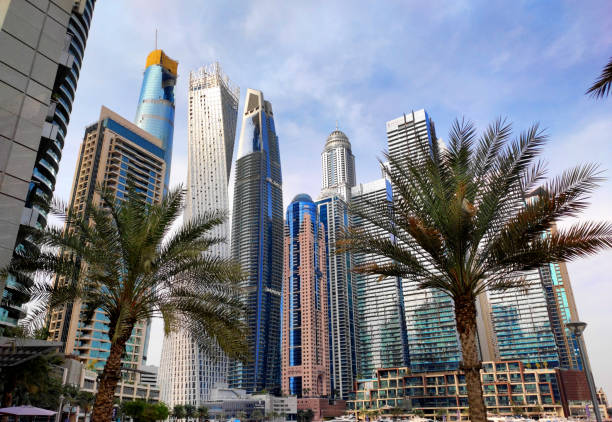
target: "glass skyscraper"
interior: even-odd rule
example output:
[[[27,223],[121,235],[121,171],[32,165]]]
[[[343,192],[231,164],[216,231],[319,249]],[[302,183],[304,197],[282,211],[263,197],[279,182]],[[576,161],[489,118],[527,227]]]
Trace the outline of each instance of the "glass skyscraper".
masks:
[[[282,320],[282,390],[284,394],[295,395],[299,398],[306,397],[326,397],[330,392],[330,383],[327,286],[325,266],[326,258],[324,226],[320,223],[316,205],[309,195],[301,194],[296,196],[287,208],[284,235],[284,264]]]
[[[178,62],[169,58],[160,48],[151,52],[147,57],[142,85],[136,114],[135,123],[141,128],[161,140],[166,154],[165,160],[169,167],[167,172],[166,187],[169,180],[174,124],[175,107],[174,90],[176,83]]]
[[[560,361],[557,344],[552,329],[546,295],[538,270],[534,270],[525,274],[526,283],[524,287],[498,292],[488,292],[491,309],[493,328],[496,338],[496,346],[501,360],[520,360],[526,364],[543,365],[550,367],[559,367]]]
[[[185,221],[209,211],[220,210],[229,211],[228,185],[233,156],[239,96],[239,88],[232,85],[217,62],[190,73],[188,97],[188,174],[186,206],[184,216]],[[188,332],[180,330],[164,338],[159,374],[162,401],[171,408],[178,404],[200,405],[210,399],[209,392],[217,382],[227,382],[228,360],[219,348],[207,353],[200,349]],[[226,238],[227,242],[213,246],[207,253],[224,258],[230,258],[229,238],[230,226],[227,221],[210,231],[211,236]]]
[[[251,392],[265,389],[271,392],[280,392],[280,347],[281,295],[283,271],[283,215],[282,182],[279,147],[271,104],[265,100],[262,91],[247,89],[241,133],[236,164],[232,224],[231,252],[233,257],[241,266],[246,275],[243,285],[245,291],[243,299],[246,307],[246,322],[248,326],[248,352],[251,358],[245,362],[233,362],[230,371],[230,386]]]
[[[402,280],[396,277],[389,277],[381,278],[376,275],[353,274],[353,278],[356,289],[357,307],[357,315],[359,323],[359,372],[358,377],[371,377],[378,367],[400,367],[408,365],[409,359],[402,288]],[[351,191],[351,205],[356,209],[380,206],[393,200],[392,187],[387,179],[383,178],[372,182],[355,186]],[[372,223],[357,216],[353,216],[351,223],[353,227],[377,236],[389,236],[391,235]],[[388,258],[359,253],[354,253],[353,258],[355,266],[373,262],[381,265],[389,262]]]
[[[402,280],[402,287],[410,365],[411,370],[415,372],[448,370],[457,369],[461,360],[460,342],[457,334],[453,300],[444,293],[431,289],[419,289],[417,279],[406,278]],[[426,155],[432,154],[438,146],[438,142],[433,121],[425,110],[421,109],[401,116],[386,123],[389,154],[393,161],[390,165],[393,173],[393,162],[402,163],[409,159],[416,160],[425,159]]]

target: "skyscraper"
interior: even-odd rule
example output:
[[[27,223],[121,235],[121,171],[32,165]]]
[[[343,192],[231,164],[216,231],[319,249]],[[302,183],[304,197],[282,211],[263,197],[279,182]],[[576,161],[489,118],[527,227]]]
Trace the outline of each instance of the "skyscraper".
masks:
[[[238,154],[236,163],[231,242],[232,255],[246,273],[244,301],[246,308],[246,322],[248,326],[248,343],[250,360],[244,363],[234,362],[230,371],[230,386],[247,389],[248,393],[264,389],[274,392],[280,390],[280,315],[283,263],[283,233],[282,180],[278,139],[275,131],[272,107],[259,90],[247,89]]]
[[[577,340],[573,334],[564,325],[572,321],[579,321],[579,318],[571,284],[566,264],[563,262],[555,262],[543,267],[539,270],[542,283],[545,292],[551,325],[559,353],[560,362],[560,366],[564,368],[582,369],[582,364],[578,348]]]
[[[135,121],[138,126],[161,140],[166,154],[165,160],[168,165],[166,188],[169,181],[170,167],[171,160],[175,110],[174,89],[176,85],[178,62],[171,59],[159,48],[150,53],[147,57]]]
[[[351,145],[347,136],[341,131],[336,128],[328,137],[323,151],[321,155],[322,165],[322,186],[321,197],[328,197],[334,194],[339,195],[345,202],[349,199],[351,187],[355,186],[356,181],[355,162],[351,149]]]
[[[457,369],[461,360],[460,343],[456,328],[453,300],[447,295],[432,289],[419,289],[417,279],[407,278],[402,280],[406,328],[411,370],[416,372],[425,371],[436,371]],[[434,153],[438,146],[438,142],[433,121],[425,110],[421,109],[401,116],[386,123],[389,155],[391,159],[390,168],[391,172],[395,171],[394,165],[404,163],[409,160],[419,161]]]
[[[301,194],[296,196],[287,208],[284,235],[284,260],[282,334],[282,368],[281,385],[284,394],[296,395],[299,399],[303,397],[325,397],[330,393],[329,366],[329,350],[326,267],[324,228],[319,220],[316,206],[309,195]]]
[[[549,367],[559,367],[560,361],[558,349],[550,319],[546,295],[538,270],[533,270],[525,274],[525,286],[504,291],[488,292],[491,308],[493,329],[496,337],[496,346],[501,360],[520,360],[527,364],[539,365],[544,364]]]
[[[167,189],[170,167],[166,160],[171,156],[171,144],[106,108],[102,107],[98,121],[86,128],[83,142],[80,148],[70,200],[70,206],[85,212],[87,203],[96,197],[95,186],[99,184],[113,190],[118,200],[124,199],[128,178],[135,182],[136,186],[145,196],[145,200],[150,203],[160,202]],[[96,312],[92,324],[86,325],[80,320],[82,304],[77,301],[53,312],[50,316],[50,339],[64,342],[64,353],[74,353],[83,362],[94,365],[98,369],[102,369],[109,353],[110,343],[107,336],[108,328],[108,319],[103,312]],[[126,349],[123,366],[127,368],[136,368],[144,364],[146,358],[150,325],[148,321],[141,321],[135,327]],[[161,52],[160,57],[164,58],[165,66],[173,67],[175,75],[178,63],[170,60]],[[173,98],[173,84],[164,88],[169,98]],[[147,61],[147,67],[156,66],[150,63],[151,53]],[[151,84],[146,78],[142,86]],[[60,278],[55,283],[66,282]]]
[[[188,174],[186,206],[184,216],[186,221],[207,211],[220,210],[229,211],[228,185],[233,154],[239,96],[239,89],[233,86],[223,72],[217,62],[190,73],[188,99]],[[197,344],[186,331],[177,331],[164,338],[159,375],[161,391],[161,399],[171,408],[177,404],[187,404],[198,405],[209,400],[209,389],[219,382],[227,382],[228,360],[219,349],[214,352],[216,356],[210,356],[199,348]],[[213,228],[212,235],[229,239],[226,243],[213,246],[208,253],[225,258],[230,256],[229,236],[230,232],[229,222]]]
[[[395,277],[380,278],[376,275],[355,274],[353,277],[356,288],[357,306],[357,314],[359,322],[359,359],[360,377],[370,377],[377,368],[407,366],[409,362],[408,347],[406,332],[406,323],[404,317],[404,297],[402,291],[402,280]],[[356,209],[360,209],[384,206],[393,200],[392,187],[386,177],[378,180],[364,184],[359,184],[351,189],[351,205]],[[351,223],[353,227],[376,236],[389,236],[391,235],[372,223],[357,216],[353,216]],[[380,265],[389,262],[387,258],[359,253],[355,253],[352,258],[356,266],[368,263],[375,262]]]
[[[0,88],[3,94],[0,104],[0,207],[0,225],[3,235],[0,241],[0,267],[5,267],[9,262],[15,249],[35,247],[28,242],[26,230],[19,230],[20,226],[46,226],[46,215],[36,204],[50,199],[53,192],[84,54],[94,8],[95,0],[44,0],[40,1],[20,0],[6,0],[1,7],[0,20],[2,51],[0,59]],[[0,281],[0,325],[15,325],[20,317],[25,315],[21,304],[28,300],[17,280],[11,276]]]
[[[328,295],[331,390],[334,396],[346,399],[353,389],[358,370],[358,356],[356,302],[356,290],[353,284],[354,280],[351,270],[352,258],[350,253],[336,254],[336,242],[343,230],[349,227],[349,218],[347,202],[350,198],[350,190],[355,184],[355,163],[348,137],[337,129],[328,136],[321,156],[322,164],[322,190],[317,205],[320,220],[324,227],[326,251],[326,274]]]
[[[70,200],[70,206],[84,213],[88,202],[96,199],[95,185],[102,184],[114,192],[117,200],[124,200],[127,184],[127,178],[131,179],[146,197],[146,201],[150,203],[160,202],[163,196],[167,166],[165,162],[166,153],[160,140],[103,106],[98,121],[86,128],[84,138],[80,147]],[[103,312],[97,311],[91,324],[85,326],[80,319],[83,304],[79,300],[54,311],[50,315],[49,331],[51,340],[65,342],[65,354],[75,354],[83,363],[92,365],[97,369],[102,369],[109,354],[110,346],[108,339],[108,318]],[[124,367],[136,369],[146,361],[148,325],[147,321],[142,321],[137,324],[127,345],[123,363]],[[65,282],[59,278],[58,283]]]

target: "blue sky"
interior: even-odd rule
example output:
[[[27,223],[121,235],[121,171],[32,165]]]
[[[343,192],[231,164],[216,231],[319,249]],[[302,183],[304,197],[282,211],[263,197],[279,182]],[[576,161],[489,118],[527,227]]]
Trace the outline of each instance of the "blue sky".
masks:
[[[102,104],[130,119],[134,118],[146,55],[154,48],[155,28],[160,32],[158,45],[179,62],[179,77],[176,89],[176,118],[171,183],[186,181],[187,161],[186,101],[188,72],[213,61],[219,61],[230,78],[241,87],[240,113],[246,88],[260,89],[273,106],[280,143],[285,203],[301,191],[317,197],[320,187],[320,153],[327,135],[335,128],[336,120],[352,142],[359,182],[371,181],[379,175],[376,159],[386,145],[385,122],[414,109],[426,108],[435,122],[439,137],[446,138],[452,119],[465,116],[482,128],[500,115],[513,121],[517,132],[538,121],[551,137],[545,153],[552,175],[578,163],[595,162],[612,171],[612,98],[597,101],[582,95],[612,54],[612,3],[605,1],[572,2],[522,1],[376,1],[300,2],[278,1],[180,1],[134,0],[97,2],[55,193],[66,199],[69,195],[77,154],[85,126],[96,121]],[[612,282],[612,251],[568,264],[581,319],[589,323],[586,335],[596,381],[612,395],[612,328]],[[608,181],[595,193],[585,217],[597,220],[610,218],[612,203],[612,182]],[[155,323],[149,362],[158,363],[162,339],[161,328]]]

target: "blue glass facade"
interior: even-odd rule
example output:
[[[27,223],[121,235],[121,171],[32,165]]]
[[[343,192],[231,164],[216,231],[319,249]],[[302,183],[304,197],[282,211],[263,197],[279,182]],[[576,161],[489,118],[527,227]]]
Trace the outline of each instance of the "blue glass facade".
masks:
[[[166,185],[168,185],[169,179],[173,137],[175,110],[174,88],[176,84],[177,75],[176,70],[178,63],[168,58],[161,50],[155,50],[148,57],[139,99],[135,122],[139,127],[161,140],[165,154],[164,159],[167,164]]]
[[[245,290],[243,298],[246,309],[246,322],[248,326],[248,343],[250,359],[247,363],[234,362],[230,369],[229,382],[232,387],[245,389],[250,392],[263,390],[280,391],[280,331],[283,260],[283,230],[282,183],[279,148],[271,105],[263,99],[263,94],[259,91],[248,89],[236,165],[232,227],[232,256],[241,266],[247,277],[243,283]]]
[[[552,368],[559,367],[560,363],[558,349],[551,323],[546,297],[538,271],[532,271],[526,274],[526,287],[519,289],[512,289],[502,292],[489,292],[489,298],[491,305],[492,319],[499,355],[502,360],[521,360],[524,364],[541,365]]]

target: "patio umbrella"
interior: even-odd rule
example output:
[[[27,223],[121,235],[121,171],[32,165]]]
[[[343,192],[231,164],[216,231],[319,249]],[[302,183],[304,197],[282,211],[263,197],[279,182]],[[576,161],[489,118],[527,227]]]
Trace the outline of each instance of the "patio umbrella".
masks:
[[[55,415],[57,412],[31,406],[15,406],[17,407],[0,408],[0,415],[6,415],[15,416],[17,420],[20,416],[30,416],[35,417],[39,416],[43,417],[47,417],[47,420],[50,420],[51,416]]]

